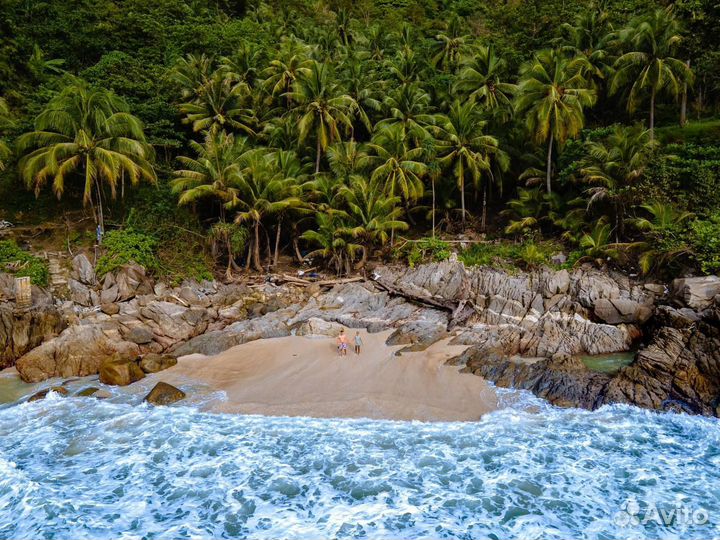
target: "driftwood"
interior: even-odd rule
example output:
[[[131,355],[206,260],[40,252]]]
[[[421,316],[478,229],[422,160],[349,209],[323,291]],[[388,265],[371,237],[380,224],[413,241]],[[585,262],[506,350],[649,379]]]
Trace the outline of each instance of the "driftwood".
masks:
[[[448,331],[466,322],[476,311],[473,301],[467,300],[454,301],[427,295],[421,295],[407,290],[400,285],[395,283],[391,284],[384,280],[379,276],[372,276],[373,281],[378,287],[394,296],[399,296],[411,302],[436,309],[440,309],[449,312]]]
[[[331,287],[337,285],[365,281],[365,278],[359,276],[348,278],[343,278],[324,280],[319,280],[313,281],[306,279],[293,276],[287,274],[283,274],[278,276],[272,276],[269,280],[276,284],[290,284],[305,287],[315,284],[321,287]]]

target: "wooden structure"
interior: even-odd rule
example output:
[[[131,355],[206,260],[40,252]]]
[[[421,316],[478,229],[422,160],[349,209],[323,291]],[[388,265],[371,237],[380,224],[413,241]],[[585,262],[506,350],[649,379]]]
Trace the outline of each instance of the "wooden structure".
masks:
[[[28,307],[32,305],[32,298],[31,281],[30,277],[16,277],[14,286],[15,292],[16,303],[18,307]]]

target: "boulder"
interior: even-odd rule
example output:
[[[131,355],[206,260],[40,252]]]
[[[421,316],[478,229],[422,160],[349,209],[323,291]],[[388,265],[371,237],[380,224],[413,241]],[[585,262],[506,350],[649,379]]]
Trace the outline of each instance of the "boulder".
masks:
[[[17,360],[16,367],[22,379],[26,382],[37,382],[55,377],[87,376],[97,374],[103,362],[118,355],[133,359],[139,357],[139,349],[137,344],[117,339],[110,339],[99,325],[88,324],[72,326],[63,331],[60,335],[43,343],[30,351]]]
[[[141,325],[139,326],[134,326],[130,329],[124,333],[124,338],[128,341],[138,344],[138,345],[147,344],[153,341],[154,334],[145,326]]]
[[[96,276],[94,268],[88,257],[84,253],[80,253],[73,258],[72,263],[74,277],[81,283],[90,286],[94,286],[96,283]]]
[[[153,282],[146,274],[145,270],[142,266],[135,264],[127,264],[120,267],[120,269],[116,272],[114,277],[118,292],[118,301],[126,301],[138,295],[145,295],[153,293]]]
[[[17,359],[31,350],[61,333],[67,327],[67,322],[58,308],[54,305],[40,307],[36,306],[28,309],[19,309],[9,304],[0,304],[0,369],[14,365]]]
[[[62,396],[68,396],[69,392],[66,387],[60,386],[56,386],[48,388],[39,391],[28,398],[28,402],[38,401],[46,398],[49,393],[52,392]]]
[[[145,373],[138,365],[135,359],[120,355],[117,355],[112,358],[105,360],[100,367],[99,376],[100,381],[104,384],[116,386],[126,386],[140,380],[145,377]]]
[[[337,337],[345,327],[339,323],[331,322],[315,317],[312,317],[304,322],[297,328],[296,335],[303,336],[322,336]]]
[[[144,401],[154,405],[170,405],[185,398],[186,394],[181,390],[171,385],[161,381],[157,383],[149,393],[145,396]]]
[[[162,371],[176,365],[178,360],[172,356],[153,353],[148,353],[143,356],[139,365],[142,370],[146,373],[154,373]]]
[[[609,324],[631,323],[642,324],[646,322],[652,315],[653,309],[652,305],[642,304],[633,300],[620,298],[613,299],[601,298],[595,302],[594,309],[595,315],[603,321]]]
[[[100,389],[96,387],[88,387],[79,391],[74,395],[77,397],[90,397],[95,395]]]
[[[680,304],[697,311],[701,311],[711,306],[714,302],[717,295],[720,294],[720,277],[716,276],[707,276],[705,277],[699,277],[675,279],[672,284],[672,296],[674,300]]]
[[[102,312],[110,316],[118,314],[120,311],[120,306],[116,303],[105,303],[101,304],[100,308]]]
[[[79,305],[86,307],[93,306],[97,297],[97,293],[81,282],[71,278],[68,281],[68,288],[70,295],[70,300]]]
[[[103,288],[100,294],[100,300],[101,304],[111,304],[117,301],[119,296],[118,286],[113,283]]]

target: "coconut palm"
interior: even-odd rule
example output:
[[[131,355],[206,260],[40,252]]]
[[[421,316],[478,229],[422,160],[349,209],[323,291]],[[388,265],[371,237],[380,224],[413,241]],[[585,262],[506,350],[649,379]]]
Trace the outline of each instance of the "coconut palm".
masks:
[[[689,248],[685,243],[681,233],[683,227],[693,217],[692,213],[679,210],[672,204],[658,201],[654,201],[638,207],[648,216],[634,219],[630,221],[645,237],[642,241],[634,243],[631,247],[640,252],[639,262],[642,273],[648,273],[654,268],[670,264],[677,258],[690,252]]]
[[[94,205],[94,215],[100,230],[104,231],[103,200],[103,186],[109,188],[112,199],[116,196],[118,183],[126,177],[135,185],[143,179],[155,183],[156,175],[151,162],[154,156],[152,147],[146,143],[142,124],[138,118],[129,113],[127,104],[119,97],[104,89],[91,89],[83,82],[77,81],[63,89],[37,117],[34,124],[35,130],[24,134],[17,141],[18,150],[24,154],[19,165],[21,173],[28,187],[34,187],[36,196],[50,179],[53,190],[59,199],[64,193],[66,179],[80,177],[83,182],[83,204]]]
[[[462,103],[455,101],[446,116],[439,117],[435,131],[440,162],[445,168],[452,169],[460,194],[461,202],[462,222],[464,227],[466,211],[465,200],[466,181],[469,175],[477,189],[481,186],[483,176],[489,177],[490,167],[490,155],[495,154],[499,151],[497,138],[483,134],[483,128],[485,124],[480,118],[480,109],[477,103],[473,101]],[[484,209],[488,190],[484,186],[483,193]]]
[[[261,271],[262,267],[260,255],[260,229],[263,219],[302,205],[302,201],[299,197],[300,191],[296,178],[288,177],[278,168],[276,158],[262,150],[257,149],[251,152],[246,153],[240,161],[242,169],[242,175],[238,183],[238,192],[237,205],[233,207],[239,209],[235,220],[239,223],[250,222],[253,226],[253,240],[248,259],[256,270]],[[268,239],[268,253],[270,248]]]
[[[233,54],[220,58],[220,65],[224,74],[231,79],[237,82],[243,82],[252,87],[259,75],[261,66],[264,60],[264,50],[259,45],[243,40]]]
[[[386,66],[393,78],[402,85],[405,85],[417,82],[426,65],[423,59],[412,50],[404,49],[398,53],[396,57],[386,63]]]
[[[431,96],[417,84],[406,84],[401,86],[387,96],[384,104],[389,112],[389,117],[377,123],[377,128],[389,125],[401,125],[407,134],[412,137],[415,141],[419,141],[429,136],[428,127],[434,123],[435,118],[430,112]]]
[[[692,83],[693,73],[685,62],[672,56],[681,40],[679,24],[669,9],[658,9],[647,15],[634,19],[629,27],[621,32],[621,40],[629,50],[617,58],[614,65],[615,71],[610,88],[611,94],[629,86],[627,105],[629,111],[633,112],[642,102],[649,94],[649,119],[650,139],[654,138],[656,97],[664,92],[676,97],[683,89],[685,83]]]
[[[168,72],[168,77],[178,90],[182,99],[186,101],[196,99],[203,93],[203,90],[210,80],[213,70],[213,60],[204,54],[198,55],[189,54],[177,60],[172,69]]]
[[[534,59],[521,67],[521,76],[516,104],[516,110],[525,114],[527,127],[538,144],[547,142],[546,187],[548,194],[552,192],[551,181],[553,144],[560,146],[569,138],[577,137],[584,124],[584,108],[593,105],[596,99],[596,92],[590,88],[586,75],[590,66],[584,57],[569,58],[557,50],[544,50],[535,54]]]
[[[319,257],[326,260],[329,266],[333,268],[337,275],[350,273],[353,262],[359,252],[363,251],[363,247],[354,240],[350,231],[340,215],[319,212],[316,216],[317,228],[305,231],[302,235],[303,239],[312,244],[321,246],[307,255],[308,258]]]
[[[656,146],[649,136],[649,132],[640,128],[617,126],[605,141],[588,141],[585,145],[586,156],[580,163],[580,173],[583,181],[591,186],[585,191],[589,196],[587,205],[589,209],[593,206],[602,202],[609,202],[613,207],[616,241],[624,234],[623,228],[625,209],[631,195],[631,189],[643,176],[653,151]]]
[[[365,61],[362,57],[347,58],[343,63],[343,75],[344,83],[347,95],[353,99],[353,107],[352,112],[354,117],[357,118],[368,133],[372,133],[373,128],[373,124],[370,118],[370,114],[379,111],[382,105],[376,94],[377,82],[370,77],[367,71],[367,65]],[[353,126],[353,135],[355,130]]]
[[[327,64],[314,61],[309,64],[308,72],[299,77],[294,84],[294,91],[288,94],[297,105],[299,139],[302,143],[312,133],[316,140],[316,149],[315,172],[319,174],[322,155],[329,145],[335,141],[341,140],[341,127],[352,128],[351,112],[355,104],[352,98],[343,92],[337,83],[333,81]]]
[[[584,56],[591,66],[590,75],[597,84],[602,82],[611,69],[611,44],[615,38],[615,34],[610,26],[608,12],[596,9],[592,9],[583,11],[577,15],[573,23],[565,23],[560,27],[563,35],[561,50],[575,56]]]
[[[434,47],[435,53],[432,59],[432,64],[444,71],[454,71],[457,66],[463,50],[467,41],[470,36],[462,34],[462,21],[459,16],[454,15],[447,25],[446,32],[440,33],[435,36],[436,42]]]
[[[486,46],[480,46],[462,62],[462,68],[459,73],[455,88],[469,97],[479,102],[484,109],[491,111],[510,111],[512,96],[517,90],[517,85],[507,82],[502,82],[506,67],[505,61],[497,55],[493,45]]]
[[[367,160],[373,171],[371,181],[379,183],[390,197],[400,195],[408,208],[409,202],[418,200],[423,194],[424,189],[422,179],[428,167],[422,161],[423,149],[419,147],[413,147],[409,145],[408,135],[402,124],[393,124],[380,127],[368,147],[371,153]]]
[[[239,160],[250,148],[245,138],[236,137],[221,130],[211,130],[206,134],[204,145],[191,140],[190,145],[197,155],[196,158],[184,156],[177,158],[184,167],[175,171],[171,186],[173,192],[179,195],[179,205],[191,204],[200,199],[211,198],[219,202],[220,221],[225,222],[226,208],[231,208],[238,205],[238,187],[242,173]]]
[[[350,178],[349,184],[344,186],[340,189],[339,194],[344,200],[347,207],[347,227],[352,236],[360,240],[362,247],[362,258],[357,267],[362,268],[366,264],[369,253],[370,246],[374,244],[385,245],[396,230],[405,230],[409,227],[401,218],[403,211],[400,205],[401,198],[387,195],[379,184],[359,175],[355,175]]]
[[[220,69],[213,74],[205,85],[196,99],[183,103],[179,107],[181,113],[185,115],[184,122],[192,125],[193,131],[197,132],[212,129],[231,129],[241,131],[249,135],[255,135],[254,127],[257,123],[254,110],[248,104],[251,99],[249,88],[244,82],[235,82],[230,78],[226,77]]]
[[[349,182],[350,177],[361,173],[367,164],[367,155],[363,146],[353,141],[348,142],[338,142],[328,147],[327,156],[331,172],[339,179],[345,182]]]
[[[269,65],[263,72],[264,80],[263,84],[266,90],[274,97],[283,96],[285,109],[289,110],[292,104],[290,100],[290,93],[296,81],[299,76],[308,74],[310,61],[308,57],[310,52],[309,47],[293,37],[282,42],[280,49],[280,57],[272,60]]]

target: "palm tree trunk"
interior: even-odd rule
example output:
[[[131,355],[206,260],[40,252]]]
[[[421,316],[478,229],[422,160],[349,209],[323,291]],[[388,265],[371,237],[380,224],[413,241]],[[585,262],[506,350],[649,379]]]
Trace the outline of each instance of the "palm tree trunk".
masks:
[[[680,118],[680,127],[684,127],[687,123],[687,110],[688,88],[687,79],[684,83],[681,105]],[[686,64],[689,70],[690,67],[690,60],[686,60]]]
[[[259,219],[255,220],[254,229],[253,259],[253,264],[254,268],[258,271],[262,271],[262,267],[260,257],[260,244],[259,229],[260,223]]]
[[[463,229],[464,231],[465,225],[465,199],[464,178],[462,178],[460,183],[461,195],[461,220]]]
[[[276,230],[275,246],[273,264],[273,268],[276,268],[278,264],[280,242],[282,221],[281,218],[278,222]]]
[[[100,228],[100,234],[98,240],[98,244],[101,244],[102,236],[104,233],[104,218],[102,202],[101,187],[96,177],[95,182],[97,205],[96,212],[97,210],[97,223]]]
[[[486,228],[487,206],[487,181],[483,185],[483,190],[482,213],[481,228],[484,233]]]
[[[654,124],[655,102],[655,88],[653,87],[651,92],[650,113],[650,139],[654,141]]]
[[[315,172],[317,175],[320,171],[321,154],[322,150],[321,143],[319,135],[318,136],[316,147],[316,163]]]
[[[435,178],[431,179],[432,193],[432,238],[435,239],[436,217],[436,201],[435,182]]]
[[[250,239],[249,243],[248,241],[248,246],[247,255],[245,263],[245,270],[248,271],[250,270],[252,262],[254,250],[254,240]]]
[[[554,139],[554,135],[551,131],[549,140],[547,158],[546,181],[546,185],[547,193],[551,195],[552,188],[551,183],[552,161],[552,152]]]

